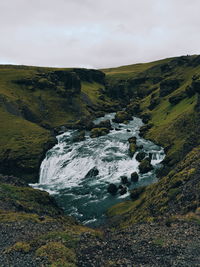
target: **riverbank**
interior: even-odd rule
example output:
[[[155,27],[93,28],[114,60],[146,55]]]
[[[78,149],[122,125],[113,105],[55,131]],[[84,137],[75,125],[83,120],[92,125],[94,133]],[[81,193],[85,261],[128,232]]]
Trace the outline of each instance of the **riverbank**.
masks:
[[[20,267],[29,265],[34,266],[42,265],[51,266],[98,266],[100,260],[100,266],[130,266],[134,264],[144,266],[167,266],[172,265],[191,266],[198,266],[200,243],[198,239],[200,218],[199,214],[200,202],[199,194],[200,154],[199,116],[200,108],[199,86],[200,56],[188,56],[168,59],[147,64],[132,65],[117,69],[105,70],[106,76],[105,84],[90,82],[85,80],[81,82],[82,93],[79,92],[79,86],[75,86],[75,97],[65,95],[65,85],[56,87],[56,93],[49,83],[52,78],[51,74],[47,81],[42,80],[43,87],[35,88],[35,82],[39,81],[36,74],[51,71],[41,68],[15,67],[2,67],[0,86],[2,98],[1,103],[1,113],[2,137],[1,170],[15,173],[19,177],[18,181],[13,177],[8,178],[0,177],[1,205],[0,218],[2,243],[0,257],[3,266],[15,265]],[[125,103],[130,103],[125,107],[125,111],[142,118],[146,124],[142,129],[141,136],[163,146],[167,155],[164,164],[165,168],[160,172],[158,182],[143,189],[135,194],[133,200],[116,205],[108,210],[109,220],[101,231],[81,226],[71,218],[55,212],[61,211],[54,203],[47,193],[29,188],[24,180],[33,181],[33,173],[29,170],[34,170],[34,175],[38,170],[40,161],[38,157],[43,149],[47,132],[51,134],[51,130],[56,126],[56,134],[62,130],[59,126],[68,121],[66,127],[72,127],[76,120],[81,129],[86,124],[86,118],[78,122],[78,117],[94,113],[96,117],[103,113],[112,111],[121,110]],[[29,111],[38,116],[42,113],[42,124],[33,121]],[[34,85],[14,82],[20,78],[28,78],[27,74]],[[12,161],[16,154],[23,172]],[[73,93],[73,87],[69,87],[69,93]],[[9,160],[6,166],[4,159]],[[118,113],[120,117],[125,113]],[[8,137],[10,142],[6,144]],[[118,108],[117,103],[121,103]]]

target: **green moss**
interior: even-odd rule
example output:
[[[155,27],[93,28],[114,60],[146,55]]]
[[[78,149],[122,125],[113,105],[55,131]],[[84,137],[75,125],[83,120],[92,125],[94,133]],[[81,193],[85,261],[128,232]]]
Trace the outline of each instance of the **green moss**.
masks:
[[[48,261],[54,266],[58,266],[62,263],[64,267],[65,266],[64,264],[69,263],[74,264],[76,263],[76,256],[73,250],[66,247],[60,242],[49,242],[49,243],[43,246],[42,246],[36,250],[36,256],[39,257],[47,257]]]
[[[46,219],[41,221],[39,216],[36,214],[27,213],[19,212],[15,212],[0,210],[0,222],[2,223],[13,222],[28,221],[40,223],[45,223],[49,221],[52,221],[53,219],[47,216],[44,218]]]
[[[154,245],[163,247],[165,243],[165,241],[161,238],[157,239],[156,239],[151,242],[154,244]]]
[[[1,184],[0,182],[0,188],[1,192],[0,199],[1,206],[5,208],[5,209],[9,209],[15,211],[19,209],[20,211],[24,211],[30,213],[36,213],[42,215],[46,214],[47,215],[53,216],[54,215],[58,215],[62,214],[61,210],[58,208],[54,200],[53,199],[47,192],[34,189],[30,187],[20,187],[12,185],[6,184]],[[5,206],[4,204],[5,201]]]
[[[32,241],[32,245],[39,244],[37,243],[50,242],[60,242],[64,245],[71,248],[75,248],[76,247],[78,242],[80,238],[78,232],[78,227],[76,233],[71,232],[70,230],[62,231],[50,232],[41,236],[40,236],[36,239]]]
[[[15,243],[12,247],[9,247],[6,251],[6,253],[9,253],[15,251],[24,253],[28,253],[31,249],[30,245],[28,243],[24,242],[19,242]]]

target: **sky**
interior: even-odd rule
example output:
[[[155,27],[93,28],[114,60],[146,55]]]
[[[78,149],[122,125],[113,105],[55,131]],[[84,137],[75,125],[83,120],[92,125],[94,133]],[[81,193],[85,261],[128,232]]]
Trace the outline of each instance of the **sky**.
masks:
[[[200,0],[0,0],[0,64],[16,64],[40,66],[75,67],[100,68],[105,68],[157,60],[163,58],[190,54],[200,54]]]

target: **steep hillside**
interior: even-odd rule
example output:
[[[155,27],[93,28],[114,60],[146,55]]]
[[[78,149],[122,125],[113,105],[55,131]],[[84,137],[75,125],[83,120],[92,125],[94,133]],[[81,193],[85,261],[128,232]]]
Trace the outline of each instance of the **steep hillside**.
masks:
[[[88,122],[93,117],[97,116],[99,111],[105,112],[111,108],[111,104],[106,97],[103,96],[104,88],[104,74],[98,70],[75,69],[66,69],[44,68],[20,66],[6,66],[2,65],[0,68],[0,126],[1,130],[0,137],[0,173],[13,174],[25,178],[30,181],[37,181],[38,178],[39,166],[46,150],[55,143],[55,139],[54,130],[59,131],[61,126],[66,125],[69,127],[79,122],[80,119],[87,117]]]
[[[166,156],[162,170],[158,174],[160,178],[159,182],[143,189],[138,192],[136,190],[132,192],[132,200],[118,205],[109,210],[110,216],[118,216],[113,219],[119,224],[128,226],[134,222],[149,220],[151,221],[157,218],[170,216],[178,214],[186,214],[191,211],[193,212],[199,208],[199,168],[200,122],[200,99],[199,95],[200,91],[200,56],[183,56],[183,57],[168,59],[143,65],[142,70],[136,66],[125,67],[124,79],[123,80],[120,72],[122,68],[110,70],[104,70],[107,75],[107,83],[111,86],[107,86],[107,94],[112,96],[116,99],[128,94],[131,100],[127,106],[126,110],[141,117],[146,124],[140,131],[141,135],[161,145],[165,148]],[[114,90],[115,85],[118,90],[116,95]]]

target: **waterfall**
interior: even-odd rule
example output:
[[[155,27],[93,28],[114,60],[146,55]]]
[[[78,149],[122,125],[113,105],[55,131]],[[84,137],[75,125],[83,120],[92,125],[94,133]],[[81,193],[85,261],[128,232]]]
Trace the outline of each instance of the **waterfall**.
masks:
[[[87,132],[85,140],[80,142],[73,142],[73,138],[76,133],[76,130],[71,130],[61,135],[57,136],[58,144],[48,151],[41,165],[40,172],[40,179],[39,184],[33,186],[47,191],[53,194],[61,206],[63,207],[67,214],[75,216],[84,223],[89,223],[100,219],[108,207],[128,197],[128,193],[122,196],[110,196],[107,192],[107,187],[109,183],[120,184],[120,176],[124,175],[130,178],[132,172],[138,172],[139,163],[135,158],[137,154],[131,159],[128,152],[129,144],[127,139],[133,136],[137,136],[137,145],[142,146],[142,151],[147,154],[152,153],[152,159],[151,163],[155,167],[153,171],[140,176],[138,183],[132,184],[130,188],[146,185],[156,181],[155,169],[159,167],[160,162],[164,159],[165,155],[162,148],[149,141],[142,138],[138,135],[140,128],[143,124],[140,118],[135,118],[126,125],[113,123],[112,120],[116,114],[112,113],[94,121],[96,124],[103,120],[109,119],[112,123],[113,130],[107,135],[96,138],[90,138]],[[94,177],[86,177],[86,173],[94,167],[98,168],[99,174]]]

